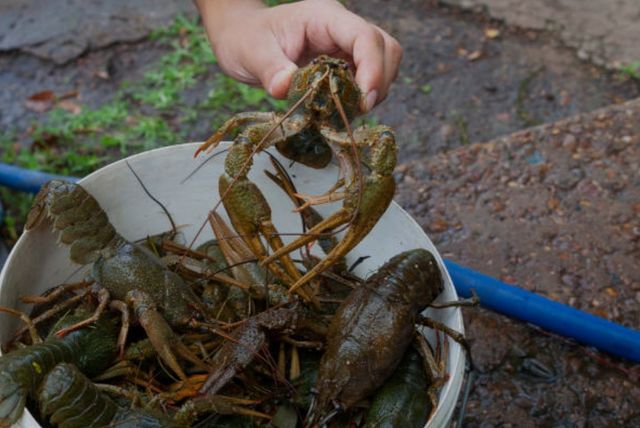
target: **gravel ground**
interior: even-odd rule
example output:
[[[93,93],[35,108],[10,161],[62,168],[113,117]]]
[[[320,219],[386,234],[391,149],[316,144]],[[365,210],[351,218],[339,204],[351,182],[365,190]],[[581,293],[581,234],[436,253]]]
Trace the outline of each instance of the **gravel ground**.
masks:
[[[525,131],[500,139],[453,150],[444,154],[402,165],[397,173],[400,185],[395,199],[412,214],[428,233],[444,257],[566,304],[636,329],[640,328],[640,164],[640,99],[634,101]],[[611,358],[484,310],[471,309],[464,312],[474,357],[481,371],[470,398],[465,421],[466,426],[637,426],[640,422],[640,367]]]

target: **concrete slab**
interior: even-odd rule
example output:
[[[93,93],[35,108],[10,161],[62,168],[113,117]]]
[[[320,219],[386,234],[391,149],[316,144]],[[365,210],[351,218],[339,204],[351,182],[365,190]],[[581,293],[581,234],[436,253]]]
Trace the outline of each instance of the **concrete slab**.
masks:
[[[564,43],[576,49],[577,54],[580,58],[589,60],[596,64],[614,68],[640,60],[640,2],[633,0],[558,0],[554,1],[542,0],[442,0],[443,3],[473,10],[483,10],[493,17],[521,28],[539,30],[550,30],[557,33]]]
[[[169,23],[177,14],[193,14],[197,11],[191,2],[183,0],[138,0],[134,1],[118,0],[5,0],[0,8],[0,51],[15,50],[22,50],[43,58],[62,64],[82,54],[88,49],[101,48],[117,42],[129,42],[138,40],[144,37],[157,27]]]
[[[403,165],[399,168],[397,201],[412,213],[429,234],[443,256],[474,269],[632,328],[640,329],[640,112],[640,99],[524,131],[486,143],[462,147],[437,156]],[[639,373],[631,365],[607,360],[585,349],[542,334],[524,325],[482,310],[466,310],[465,315],[476,361],[483,372],[471,398],[465,426],[492,426],[530,421],[532,426],[612,426],[639,423],[636,408],[640,398]],[[585,402],[598,402],[598,406],[584,406]]]

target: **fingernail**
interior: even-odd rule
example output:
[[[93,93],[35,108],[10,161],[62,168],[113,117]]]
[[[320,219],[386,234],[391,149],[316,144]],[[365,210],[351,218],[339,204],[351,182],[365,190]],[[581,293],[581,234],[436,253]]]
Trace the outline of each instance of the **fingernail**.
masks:
[[[273,95],[282,87],[284,81],[289,78],[293,71],[291,67],[286,68],[282,69],[275,73],[272,78],[268,89],[269,93]]]
[[[377,90],[373,90],[368,92],[365,98],[365,112],[367,112],[371,110],[374,106],[377,99],[378,94]]]

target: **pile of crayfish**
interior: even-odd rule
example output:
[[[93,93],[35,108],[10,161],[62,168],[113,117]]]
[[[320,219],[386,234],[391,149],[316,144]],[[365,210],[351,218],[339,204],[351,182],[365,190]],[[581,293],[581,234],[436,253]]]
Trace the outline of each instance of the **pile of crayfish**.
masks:
[[[436,391],[446,380],[446,339],[434,347],[416,332],[416,325],[436,326],[458,341],[459,335],[421,315],[443,290],[443,279],[436,258],[424,248],[395,255],[366,280],[353,276],[344,256],[366,236],[386,210],[393,196],[396,148],[392,131],[386,126],[349,128],[359,109],[359,92],[346,62],[322,56],[295,74],[289,96],[291,108],[287,113],[243,113],[231,118],[198,151],[214,147],[231,131],[241,128],[227,154],[224,173],[219,180],[220,199],[232,224],[228,225],[214,208],[206,216],[216,238],[193,249],[174,240],[176,231],[135,243],[118,234],[97,200],[80,185],[52,180],[40,191],[26,221],[26,230],[50,226],[74,263],[92,266],[88,279],[51,288],[41,296],[23,296],[22,301],[35,304],[29,315],[7,307],[0,310],[20,317],[24,323],[0,358],[0,428],[17,422],[27,404],[40,421],[61,427],[136,426],[272,426],[276,427],[357,426],[424,426],[437,404]],[[308,231],[285,246],[271,221],[270,208],[257,186],[248,179],[252,155],[274,145],[283,155],[311,167],[322,168],[335,157],[340,166],[340,178],[323,196],[300,194],[283,166],[274,161],[269,177],[280,186]],[[312,206],[343,199],[343,207],[325,219]],[[314,257],[308,248],[317,241],[327,257]],[[300,262],[289,254],[302,248]]]

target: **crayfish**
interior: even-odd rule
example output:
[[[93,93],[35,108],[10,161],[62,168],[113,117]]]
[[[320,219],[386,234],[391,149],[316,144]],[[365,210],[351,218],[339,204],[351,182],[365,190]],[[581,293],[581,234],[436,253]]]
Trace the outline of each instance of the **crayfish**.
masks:
[[[311,426],[325,423],[340,411],[350,409],[377,390],[392,374],[397,368],[415,335],[415,324],[420,323],[434,325],[420,315],[443,290],[443,281],[438,263],[431,253],[423,249],[416,249],[396,255],[349,295],[338,309],[329,327],[325,352],[321,360],[316,383],[317,399],[307,424]],[[455,335],[453,331],[446,332]]]
[[[96,322],[108,303],[109,298],[115,299],[116,303],[111,302],[112,307],[125,312],[130,305],[159,355],[182,380],[187,378],[174,353],[206,369],[206,365],[195,356],[177,337],[170,326],[183,327],[195,318],[202,317],[205,311],[201,301],[177,274],[167,269],[159,258],[149,251],[128,241],[117,233],[97,201],[79,185],[55,180],[46,184],[39,192],[27,218],[26,229],[31,229],[47,218],[51,218],[53,229],[59,233],[59,241],[70,246],[70,259],[79,264],[93,263],[92,276],[100,290],[100,304],[94,314],[82,322],[59,331],[61,336],[80,327]],[[123,323],[123,331],[120,336],[119,345],[122,354],[126,337],[127,324]]]
[[[61,338],[55,335],[50,335],[44,342],[20,349],[0,357],[0,427],[8,426],[17,421],[23,411],[27,396],[34,393],[36,388],[42,381],[47,373],[56,365],[64,362],[73,363],[90,375],[94,375],[107,368],[111,361],[116,356],[117,325],[113,317],[103,317],[95,323],[94,328],[80,328]],[[53,329],[69,326],[85,318],[89,313],[82,306],[73,314],[62,318]]]
[[[313,300],[308,289],[302,286],[327,269],[359,243],[373,227],[386,210],[394,195],[395,183],[392,174],[396,164],[396,143],[391,129],[385,126],[361,127],[352,131],[349,123],[360,113],[359,107],[361,95],[346,61],[321,56],[296,72],[288,96],[291,106],[287,114],[248,112],[233,116],[202,145],[195,154],[218,145],[220,141],[238,127],[243,128],[235,138],[225,160],[225,172],[219,178],[220,197],[236,231],[245,241],[261,262],[295,291],[308,300]],[[271,220],[271,210],[264,196],[255,184],[247,178],[255,153],[275,145],[284,156],[312,167],[324,167],[334,153],[340,166],[340,176],[335,185],[323,195],[315,196],[300,194],[305,206],[343,200],[342,208],[315,226],[304,235],[285,246]],[[288,253],[328,234],[335,233],[338,228],[346,225],[348,229],[344,237],[323,260],[302,276],[298,271]],[[274,252],[270,256],[261,240],[262,235]],[[371,172],[364,176],[361,164],[365,165]]]

